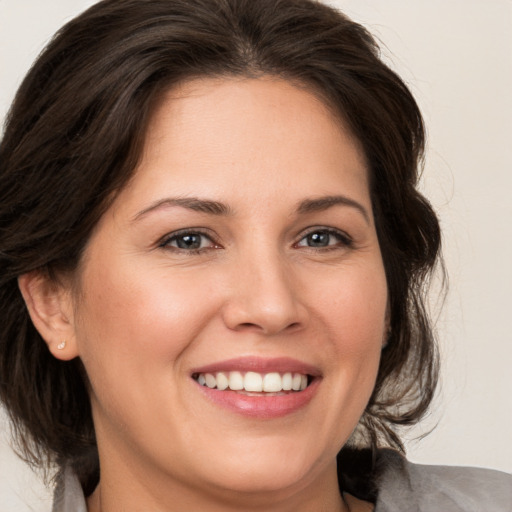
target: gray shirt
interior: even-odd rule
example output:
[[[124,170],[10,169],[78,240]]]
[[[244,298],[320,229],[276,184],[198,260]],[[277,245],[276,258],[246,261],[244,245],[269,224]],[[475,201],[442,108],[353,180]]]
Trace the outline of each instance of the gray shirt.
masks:
[[[376,499],[375,512],[512,512],[512,475],[492,470],[476,468],[420,465],[409,462],[394,450],[383,450],[379,455],[379,472],[375,475]],[[53,512],[87,512],[85,499],[77,478],[69,470],[64,472],[56,491]],[[357,495],[352,490],[345,488],[349,492]]]

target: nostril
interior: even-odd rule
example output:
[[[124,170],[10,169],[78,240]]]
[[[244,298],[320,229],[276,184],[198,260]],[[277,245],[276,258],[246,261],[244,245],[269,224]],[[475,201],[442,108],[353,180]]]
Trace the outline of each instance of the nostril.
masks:
[[[239,329],[256,329],[260,330],[261,328],[260,326],[254,323],[244,322],[246,323],[241,323],[236,327]]]
[[[256,323],[245,322],[238,324],[235,328],[235,330],[249,330],[266,331],[265,327]],[[301,324],[298,322],[294,322],[287,325],[284,329],[280,330],[281,332],[299,329]]]

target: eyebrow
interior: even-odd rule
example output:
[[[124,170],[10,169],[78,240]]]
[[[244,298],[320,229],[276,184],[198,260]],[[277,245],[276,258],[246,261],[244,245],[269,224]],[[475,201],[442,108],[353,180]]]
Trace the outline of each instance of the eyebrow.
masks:
[[[232,214],[233,210],[227,205],[217,201],[192,197],[180,197],[176,198],[165,198],[157,201],[139,212],[134,216],[133,220],[136,221],[153,211],[165,208],[177,206],[199,212],[219,216],[227,216]],[[338,205],[347,206],[354,208],[360,212],[368,224],[370,224],[370,216],[365,207],[358,202],[352,199],[342,195],[326,196],[304,200],[299,203],[296,210],[299,215],[322,211]]]
[[[333,196],[325,196],[317,198],[309,199],[300,202],[296,211],[300,214],[306,214],[326,210],[334,206],[341,205],[354,208],[360,212],[368,224],[370,224],[370,214],[364,206],[358,202],[348,197],[341,195],[337,195]]]
[[[139,212],[134,217],[134,221],[138,220],[153,211],[165,208],[177,206],[203,213],[224,216],[230,215],[232,212],[229,206],[220,202],[192,197],[167,198],[157,201]]]

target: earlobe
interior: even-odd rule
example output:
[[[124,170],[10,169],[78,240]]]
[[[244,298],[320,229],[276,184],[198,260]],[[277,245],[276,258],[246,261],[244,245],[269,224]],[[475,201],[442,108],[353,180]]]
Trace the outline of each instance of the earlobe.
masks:
[[[63,360],[68,360],[78,357],[74,329],[72,304],[69,291],[50,277],[43,271],[36,270],[22,275],[18,279],[18,285],[25,302],[33,324],[45,341],[51,353],[57,358]]]

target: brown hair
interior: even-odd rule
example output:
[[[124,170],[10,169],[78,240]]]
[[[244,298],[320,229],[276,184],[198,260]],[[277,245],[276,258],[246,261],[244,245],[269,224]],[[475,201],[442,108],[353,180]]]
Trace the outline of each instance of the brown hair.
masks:
[[[419,164],[424,147],[424,126],[416,103],[401,79],[380,60],[378,46],[366,30],[340,13],[314,0],[103,0],[63,27],[36,62],[21,85],[7,119],[0,149],[0,396],[10,414],[24,455],[34,463],[53,462],[72,465],[88,495],[99,480],[97,452],[88,395],[80,361],[62,362],[53,358],[29,318],[17,284],[17,276],[36,269],[50,273],[75,269],[91,232],[112,199],[131,177],[140,156],[147,120],[160,93],[181,81],[200,76],[244,76],[273,75],[303,84],[320,94],[338,113],[362,145],[369,163],[371,196],[390,296],[390,334],[382,359],[375,389],[358,427],[367,446],[387,445],[402,448],[395,426],[415,423],[425,412],[432,399],[437,378],[437,352],[423,297],[428,279],[438,257],[440,242],[439,223],[428,202],[416,191]]]

